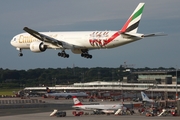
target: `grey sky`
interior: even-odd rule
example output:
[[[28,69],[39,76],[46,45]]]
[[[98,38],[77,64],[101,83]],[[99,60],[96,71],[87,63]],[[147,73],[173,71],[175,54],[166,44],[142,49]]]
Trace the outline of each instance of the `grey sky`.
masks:
[[[180,23],[179,25],[180,19],[180,1],[178,0],[125,0],[65,0],[35,0],[37,1],[29,0],[18,0],[14,1],[10,0],[0,0],[0,26],[1,30],[0,34],[1,38],[0,57],[0,68],[17,69],[49,68],[68,67],[72,67],[73,65],[80,67],[118,67],[126,61],[129,64],[133,64],[137,67],[175,67],[176,65],[180,67],[180,54],[178,53],[180,49]],[[164,32],[169,34],[168,36],[162,37],[145,38],[145,39],[129,44],[117,48],[106,50],[94,50],[89,53],[93,55],[93,59],[85,59],[75,54],[71,53],[71,51],[65,51],[70,54],[70,58],[66,59],[57,56],[58,50],[48,50],[43,53],[34,53],[27,50],[23,50],[24,56],[20,58],[16,49],[10,45],[10,40],[17,34],[24,32],[22,28],[26,26],[39,31],[56,31],[79,30],[119,30],[137,6],[139,2],[145,2],[145,7],[138,31],[140,33]]]

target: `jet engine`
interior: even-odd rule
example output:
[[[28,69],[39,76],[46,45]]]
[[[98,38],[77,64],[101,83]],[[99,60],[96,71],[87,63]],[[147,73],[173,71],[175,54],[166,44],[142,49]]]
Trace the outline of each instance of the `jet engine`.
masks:
[[[44,42],[36,41],[34,43],[33,41],[30,45],[30,50],[33,52],[44,52],[47,48],[47,46],[42,43]]]

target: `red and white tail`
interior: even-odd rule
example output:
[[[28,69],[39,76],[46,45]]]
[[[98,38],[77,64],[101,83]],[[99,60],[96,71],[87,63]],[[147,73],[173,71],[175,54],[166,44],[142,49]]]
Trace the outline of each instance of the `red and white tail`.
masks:
[[[76,96],[73,96],[73,101],[75,106],[83,105]]]

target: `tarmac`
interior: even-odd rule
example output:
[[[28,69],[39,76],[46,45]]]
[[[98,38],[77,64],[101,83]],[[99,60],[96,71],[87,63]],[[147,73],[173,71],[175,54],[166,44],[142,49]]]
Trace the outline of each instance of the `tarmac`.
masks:
[[[147,117],[144,115],[136,115],[138,114],[130,115],[124,115],[120,116],[110,115],[90,115],[74,116],[72,114],[72,110],[68,110],[66,111],[67,115],[66,117],[59,117],[61,118],[54,116],[55,117],[51,117],[49,116],[51,112],[34,113],[28,114],[14,115],[4,116],[0,117],[0,120],[13,120],[11,119],[20,120],[48,120],[52,119],[55,120],[53,119],[70,120],[94,120],[92,119],[97,120],[145,120],[143,119],[150,120],[168,120],[172,119],[175,120],[179,120],[180,118],[179,116],[174,117],[172,116],[160,117],[154,116],[156,117]]]
[[[118,119],[125,120],[145,120],[143,119],[152,120],[170,120],[168,119],[179,120],[180,118],[180,116],[175,116],[175,117],[170,115],[161,117],[156,116],[152,117],[147,117],[144,115],[140,115],[137,111],[135,114],[131,115],[122,115],[116,116],[112,114],[113,115],[105,115],[107,114],[101,115],[90,115],[74,116],[71,112],[75,110],[71,108],[72,104],[72,99],[67,100],[62,98],[63,99],[57,100],[52,99],[54,98],[46,98],[48,99],[40,98],[30,98],[32,99],[36,99],[44,101],[41,103],[29,103],[25,105],[26,104],[16,104],[15,103],[15,107],[12,107],[12,108],[8,106],[7,108],[3,107],[2,108],[0,104],[0,120],[13,120],[11,119],[20,120],[48,120],[52,119],[71,120],[85,120],[83,119],[90,120],[94,119],[97,120],[120,120]],[[58,109],[60,111],[65,111],[66,113],[66,117],[62,117],[60,118],[55,116],[51,117],[50,116],[54,109]],[[120,103],[119,101],[117,102],[103,101],[98,101],[93,103],[101,103],[107,104]],[[18,100],[21,98],[0,98],[0,100]],[[90,103],[85,100],[84,101],[83,103]],[[23,106],[23,107],[20,106],[24,105]],[[12,105],[13,106],[14,106],[14,104]]]

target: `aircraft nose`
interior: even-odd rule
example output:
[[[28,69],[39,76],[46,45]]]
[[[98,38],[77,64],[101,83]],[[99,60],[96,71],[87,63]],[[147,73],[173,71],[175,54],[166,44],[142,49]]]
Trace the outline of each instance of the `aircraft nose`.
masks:
[[[16,41],[16,37],[14,37],[10,42],[11,45],[14,46]]]
[[[13,43],[11,39],[10,43],[12,46]]]
[[[13,42],[13,38],[10,42],[11,45],[14,46]]]

